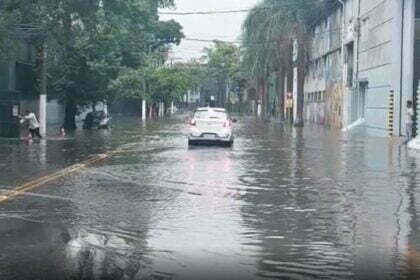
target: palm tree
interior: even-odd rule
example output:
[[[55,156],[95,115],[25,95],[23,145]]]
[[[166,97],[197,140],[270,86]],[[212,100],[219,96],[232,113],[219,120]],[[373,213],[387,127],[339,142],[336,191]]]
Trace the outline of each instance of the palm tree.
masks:
[[[310,25],[323,9],[324,3],[331,0],[264,0],[252,9],[248,15],[243,25],[243,66],[247,72],[250,79],[254,80],[262,100],[264,112],[266,109],[266,98],[267,78],[271,72],[278,72],[278,88],[283,89],[285,74],[290,78],[293,67],[292,56],[293,40],[297,40],[299,48],[299,53],[298,60],[295,65],[298,67],[298,89],[297,116],[295,120],[295,125],[303,125],[303,90],[306,59],[309,48],[308,32]],[[279,99],[284,100],[283,93],[281,89]]]

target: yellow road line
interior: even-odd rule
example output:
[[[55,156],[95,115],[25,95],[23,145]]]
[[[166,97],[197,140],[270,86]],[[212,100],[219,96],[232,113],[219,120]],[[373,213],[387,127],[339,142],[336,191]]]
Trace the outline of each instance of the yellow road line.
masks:
[[[110,157],[106,154],[102,154],[94,157],[85,161],[71,166],[49,175],[36,179],[24,184],[19,186],[12,190],[5,192],[0,195],[0,203],[13,199],[16,197],[36,188],[63,177],[87,167],[95,163]]]

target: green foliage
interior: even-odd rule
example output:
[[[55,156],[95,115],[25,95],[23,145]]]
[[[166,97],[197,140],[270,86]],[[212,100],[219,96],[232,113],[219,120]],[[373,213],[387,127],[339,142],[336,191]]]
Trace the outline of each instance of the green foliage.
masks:
[[[240,56],[239,48],[233,44],[217,41],[214,42],[214,47],[205,50],[206,53],[205,58],[207,60],[207,64],[209,72],[212,76],[219,80],[223,80],[232,77],[236,71],[237,72],[239,68]]]
[[[247,83],[247,78],[241,68],[241,52],[239,47],[233,44],[218,41],[214,41],[214,47],[206,49],[206,54],[204,58],[207,62],[206,67],[206,74],[202,83],[207,90],[213,94],[219,96],[219,101],[222,102],[224,101],[222,97],[226,92],[227,86],[237,94],[240,95],[245,88]],[[220,104],[218,105],[222,106],[225,104]]]
[[[187,71],[180,67],[159,67],[153,71],[150,81],[151,86],[150,87],[153,99],[156,101],[162,101],[167,103],[173,101],[179,101],[181,97],[187,90],[191,88],[192,82],[188,75]]]
[[[105,99],[110,100],[121,94],[115,89],[123,87],[128,95],[146,96],[143,88],[139,89],[132,86],[133,81],[145,76],[151,56],[164,59],[163,51],[167,50],[172,44],[179,44],[183,37],[181,25],[174,21],[160,22],[157,13],[157,8],[175,5],[172,0],[23,0],[4,0],[0,16],[0,34],[20,36],[0,36],[0,47],[10,45],[15,40],[20,40],[24,39],[31,42],[39,50],[46,44],[48,53],[48,62],[49,94],[58,98],[63,102],[81,106],[92,104]],[[8,53],[5,58],[12,59]]]
[[[171,67],[164,65],[158,65],[150,63],[141,70],[137,70],[128,68],[121,72],[117,79],[113,80],[110,85],[110,92],[118,92],[124,97],[132,99],[146,99],[155,102],[164,102],[168,103],[172,101],[180,101],[181,98],[188,90],[193,89],[199,86],[200,80],[196,65],[188,64],[178,64]]]
[[[307,31],[311,23],[324,12],[325,5],[328,0],[264,0],[253,9],[248,15],[243,25],[243,68],[251,79],[267,78],[269,72],[274,71],[282,67],[286,67],[289,62],[292,44],[292,39],[298,39],[301,44],[305,44],[308,40]]]
[[[146,88],[146,78],[144,72],[136,69],[127,68],[120,72],[119,76],[109,84],[109,90],[112,92],[116,92],[120,93],[120,96],[131,99],[135,99],[139,100],[144,99],[149,99],[150,97]]]

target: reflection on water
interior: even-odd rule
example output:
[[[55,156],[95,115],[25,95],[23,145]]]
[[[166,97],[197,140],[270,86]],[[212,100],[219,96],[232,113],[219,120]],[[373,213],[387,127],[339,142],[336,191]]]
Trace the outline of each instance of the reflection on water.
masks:
[[[187,149],[184,124],[178,121],[149,123],[131,122],[108,133],[93,131],[75,137],[75,141],[48,142],[43,148],[35,145],[23,148],[12,145],[13,154],[32,162],[39,161],[39,169],[49,169],[51,165],[61,166],[107,150],[118,150],[110,160],[62,180],[58,184],[41,190],[39,196],[30,196],[0,207],[0,231],[7,233],[0,239],[9,258],[7,271],[22,259],[25,251],[34,252],[19,246],[20,257],[13,258],[13,240],[8,233],[20,235],[25,231],[37,233],[39,242],[33,248],[52,248],[45,255],[56,256],[54,268],[70,279],[375,279],[415,279],[420,277],[419,189],[418,169],[420,156],[384,138],[367,137],[363,135],[346,135],[320,127],[310,126],[303,129],[295,129],[276,123],[265,123],[249,119],[239,122],[235,146],[231,149],[212,147]],[[20,279],[9,275],[0,273],[2,279]],[[21,221],[9,230],[11,220]],[[6,259],[0,251],[0,263]]]
[[[121,237],[117,234],[98,232],[90,232],[86,230],[69,230],[69,240],[65,248],[66,263],[66,267],[70,273],[72,279],[139,279],[142,272],[140,263],[141,259],[136,254],[136,249],[139,250],[133,242]]]

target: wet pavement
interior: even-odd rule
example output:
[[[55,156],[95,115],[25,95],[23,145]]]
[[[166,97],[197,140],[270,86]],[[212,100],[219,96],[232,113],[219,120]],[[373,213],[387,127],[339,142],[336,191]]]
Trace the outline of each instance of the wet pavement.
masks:
[[[36,178],[50,174],[99,154],[110,153],[109,158],[50,182],[12,200],[0,203],[0,280],[40,279],[276,279],[415,279],[420,277],[420,205],[416,201],[420,194],[420,180],[417,176],[420,154],[409,152],[397,142],[384,138],[367,137],[362,134],[344,135],[340,132],[317,126],[307,126],[301,131],[273,122],[263,122],[248,118],[241,119],[236,126],[236,141],[233,148],[204,147],[187,148],[186,127],[181,117],[170,121],[150,122],[145,125],[134,119],[123,119],[110,131],[80,131],[66,138],[56,137],[34,142],[0,140],[0,189],[4,192]]]

